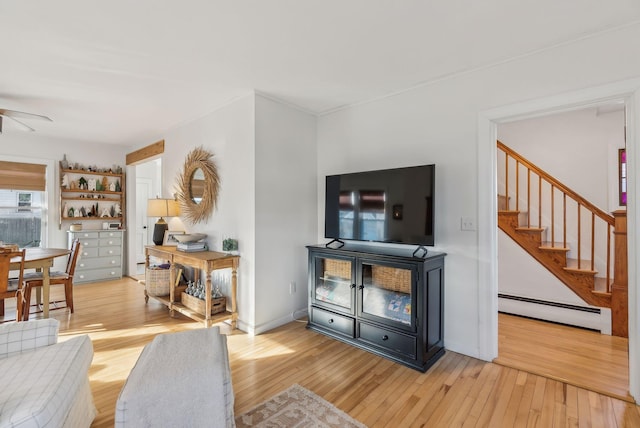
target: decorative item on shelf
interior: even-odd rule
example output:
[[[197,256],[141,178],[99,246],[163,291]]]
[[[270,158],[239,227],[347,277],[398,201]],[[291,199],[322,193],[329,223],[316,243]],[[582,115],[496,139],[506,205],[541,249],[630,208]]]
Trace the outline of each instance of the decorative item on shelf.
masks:
[[[235,239],[229,238],[227,238],[223,240],[223,251],[232,252],[237,252],[238,250],[238,241]]]
[[[180,243],[194,243],[203,239],[207,237],[207,235],[202,233],[192,233],[188,234],[184,233],[186,234],[177,235],[176,234],[174,238]]]
[[[178,187],[177,198],[180,204],[185,219],[194,224],[207,220],[211,215],[216,205],[221,181],[217,171],[217,165],[212,161],[213,154],[201,147],[197,147],[189,153],[184,163],[183,169],[178,178]]]
[[[63,158],[60,162],[60,165],[62,169],[67,169],[69,168],[69,164],[66,157],[66,154],[63,154]]]
[[[177,237],[175,236],[184,234],[184,231],[178,231],[166,230],[164,233],[163,239],[161,243],[164,246],[177,246],[179,242],[174,238]]]
[[[200,280],[196,283],[189,280],[186,290],[182,292],[181,300],[183,305],[199,313],[204,314],[205,312],[205,306],[206,292],[204,284]],[[226,298],[221,293],[217,296],[213,295],[211,301],[211,313],[212,315],[226,311]]]
[[[163,241],[165,237],[165,233],[168,229],[168,225],[163,217],[171,217],[178,216],[180,213],[177,201],[170,199],[165,199],[158,198],[154,199],[149,199],[147,206],[147,216],[150,217],[160,217],[159,218],[154,227],[153,238],[154,245],[163,245]]]
[[[81,231],[82,229],[82,224],[80,223],[72,223],[70,226],[70,231],[74,232]]]
[[[194,252],[207,251],[208,249],[206,242],[186,242],[182,243],[182,242],[177,244],[177,249],[178,251],[189,252]]]

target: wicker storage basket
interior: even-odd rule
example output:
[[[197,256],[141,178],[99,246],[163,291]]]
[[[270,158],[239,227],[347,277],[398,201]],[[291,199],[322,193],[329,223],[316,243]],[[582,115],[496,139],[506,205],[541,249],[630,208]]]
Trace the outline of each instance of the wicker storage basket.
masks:
[[[145,271],[145,289],[148,295],[153,296],[168,296],[170,293],[170,269],[147,268]]]
[[[373,284],[386,289],[403,293],[410,294],[411,292],[411,271],[406,269],[395,268],[376,265],[372,265],[372,280]]]
[[[351,263],[350,261],[331,259],[324,259],[324,273],[325,277],[335,277],[350,280],[351,278]]]
[[[205,300],[200,299],[190,295],[182,291],[181,296],[181,303],[188,308],[202,315],[205,315]],[[219,298],[211,298],[211,314],[212,315],[226,311],[226,297],[221,297]]]

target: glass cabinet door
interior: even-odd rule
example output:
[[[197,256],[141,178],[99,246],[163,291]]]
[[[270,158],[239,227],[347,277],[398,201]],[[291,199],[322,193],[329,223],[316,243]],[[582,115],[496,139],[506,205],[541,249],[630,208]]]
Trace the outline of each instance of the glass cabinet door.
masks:
[[[416,268],[411,265],[385,265],[367,261],[362,261],[361,266],[362,277],[359,287],[359,316],[373,320],[384,321],[387,325],[389,321],[406,330],[414,330],[415,321],[415,315],[412,310],[415,306],[416,300],[414,284],[415,284]]]
[[[353,259],[332,258],[319,256],[314,257],[314,271],[315,277],[313,283],[312,297],[316,304],[332,307],[332,309],[346,311],[353,315],[355,306],[354,301],[354,294],[355,284],[353,278]]]

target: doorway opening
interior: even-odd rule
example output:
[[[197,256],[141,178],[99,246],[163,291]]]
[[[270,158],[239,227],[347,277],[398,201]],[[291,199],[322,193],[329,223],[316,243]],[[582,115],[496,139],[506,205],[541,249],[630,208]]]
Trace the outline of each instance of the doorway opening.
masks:
[[[627,120],[626,139],[628,147],[628,158],[632,160],[629,166],[628,186],[631,200],[629,207],[629,239],[628,256],[630,261],[629,284],[635,284],[636,276],[634,267],[637,255],[635,249],[635,214],[636,206],[632,195],[637,194],[633,169],[635,158],[635,142],[637,135],[633,113],[635,104],[638,82],[629,82],[590,89],[547,99],[512,105],[482,112],[479,119],[479,204],[479,254],[486,254],[479,265],[480,285],[480,357],[490,361],[498,356],[498,263],[499,257],[497,227],[497,207],[498,189],[497,178],[496,143],[499,125],[514,121],[575,110],[605,104],[609,102],[623,100],[627,110],[631,113]],[[629,287],[629,353],[627,358],[629,367],[629,389],[631,396],[638,396],[638,383],[634,381],[638,370],[638,365],[635,361],[637,342],[637,330],[634,324],[638,305],[636,289]]]

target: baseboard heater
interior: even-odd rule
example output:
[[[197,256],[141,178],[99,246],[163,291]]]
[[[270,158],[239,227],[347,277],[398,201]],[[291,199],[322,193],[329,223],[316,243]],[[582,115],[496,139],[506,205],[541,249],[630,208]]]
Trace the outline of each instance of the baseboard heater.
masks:
[[[601,308],[575,305],[532,298],[499,293],[499,312],[510,314],[584,328],[599,331],[604,334],[610,334],[610,315],[602,313]]]
[[[498,296],[500,298],[536,304],[561,308],[592,313],[601,314],[601,310],[599,308],[578,306],[564,303],[555,302],[536,299],[518,296],[516,296],[499,293]]]

